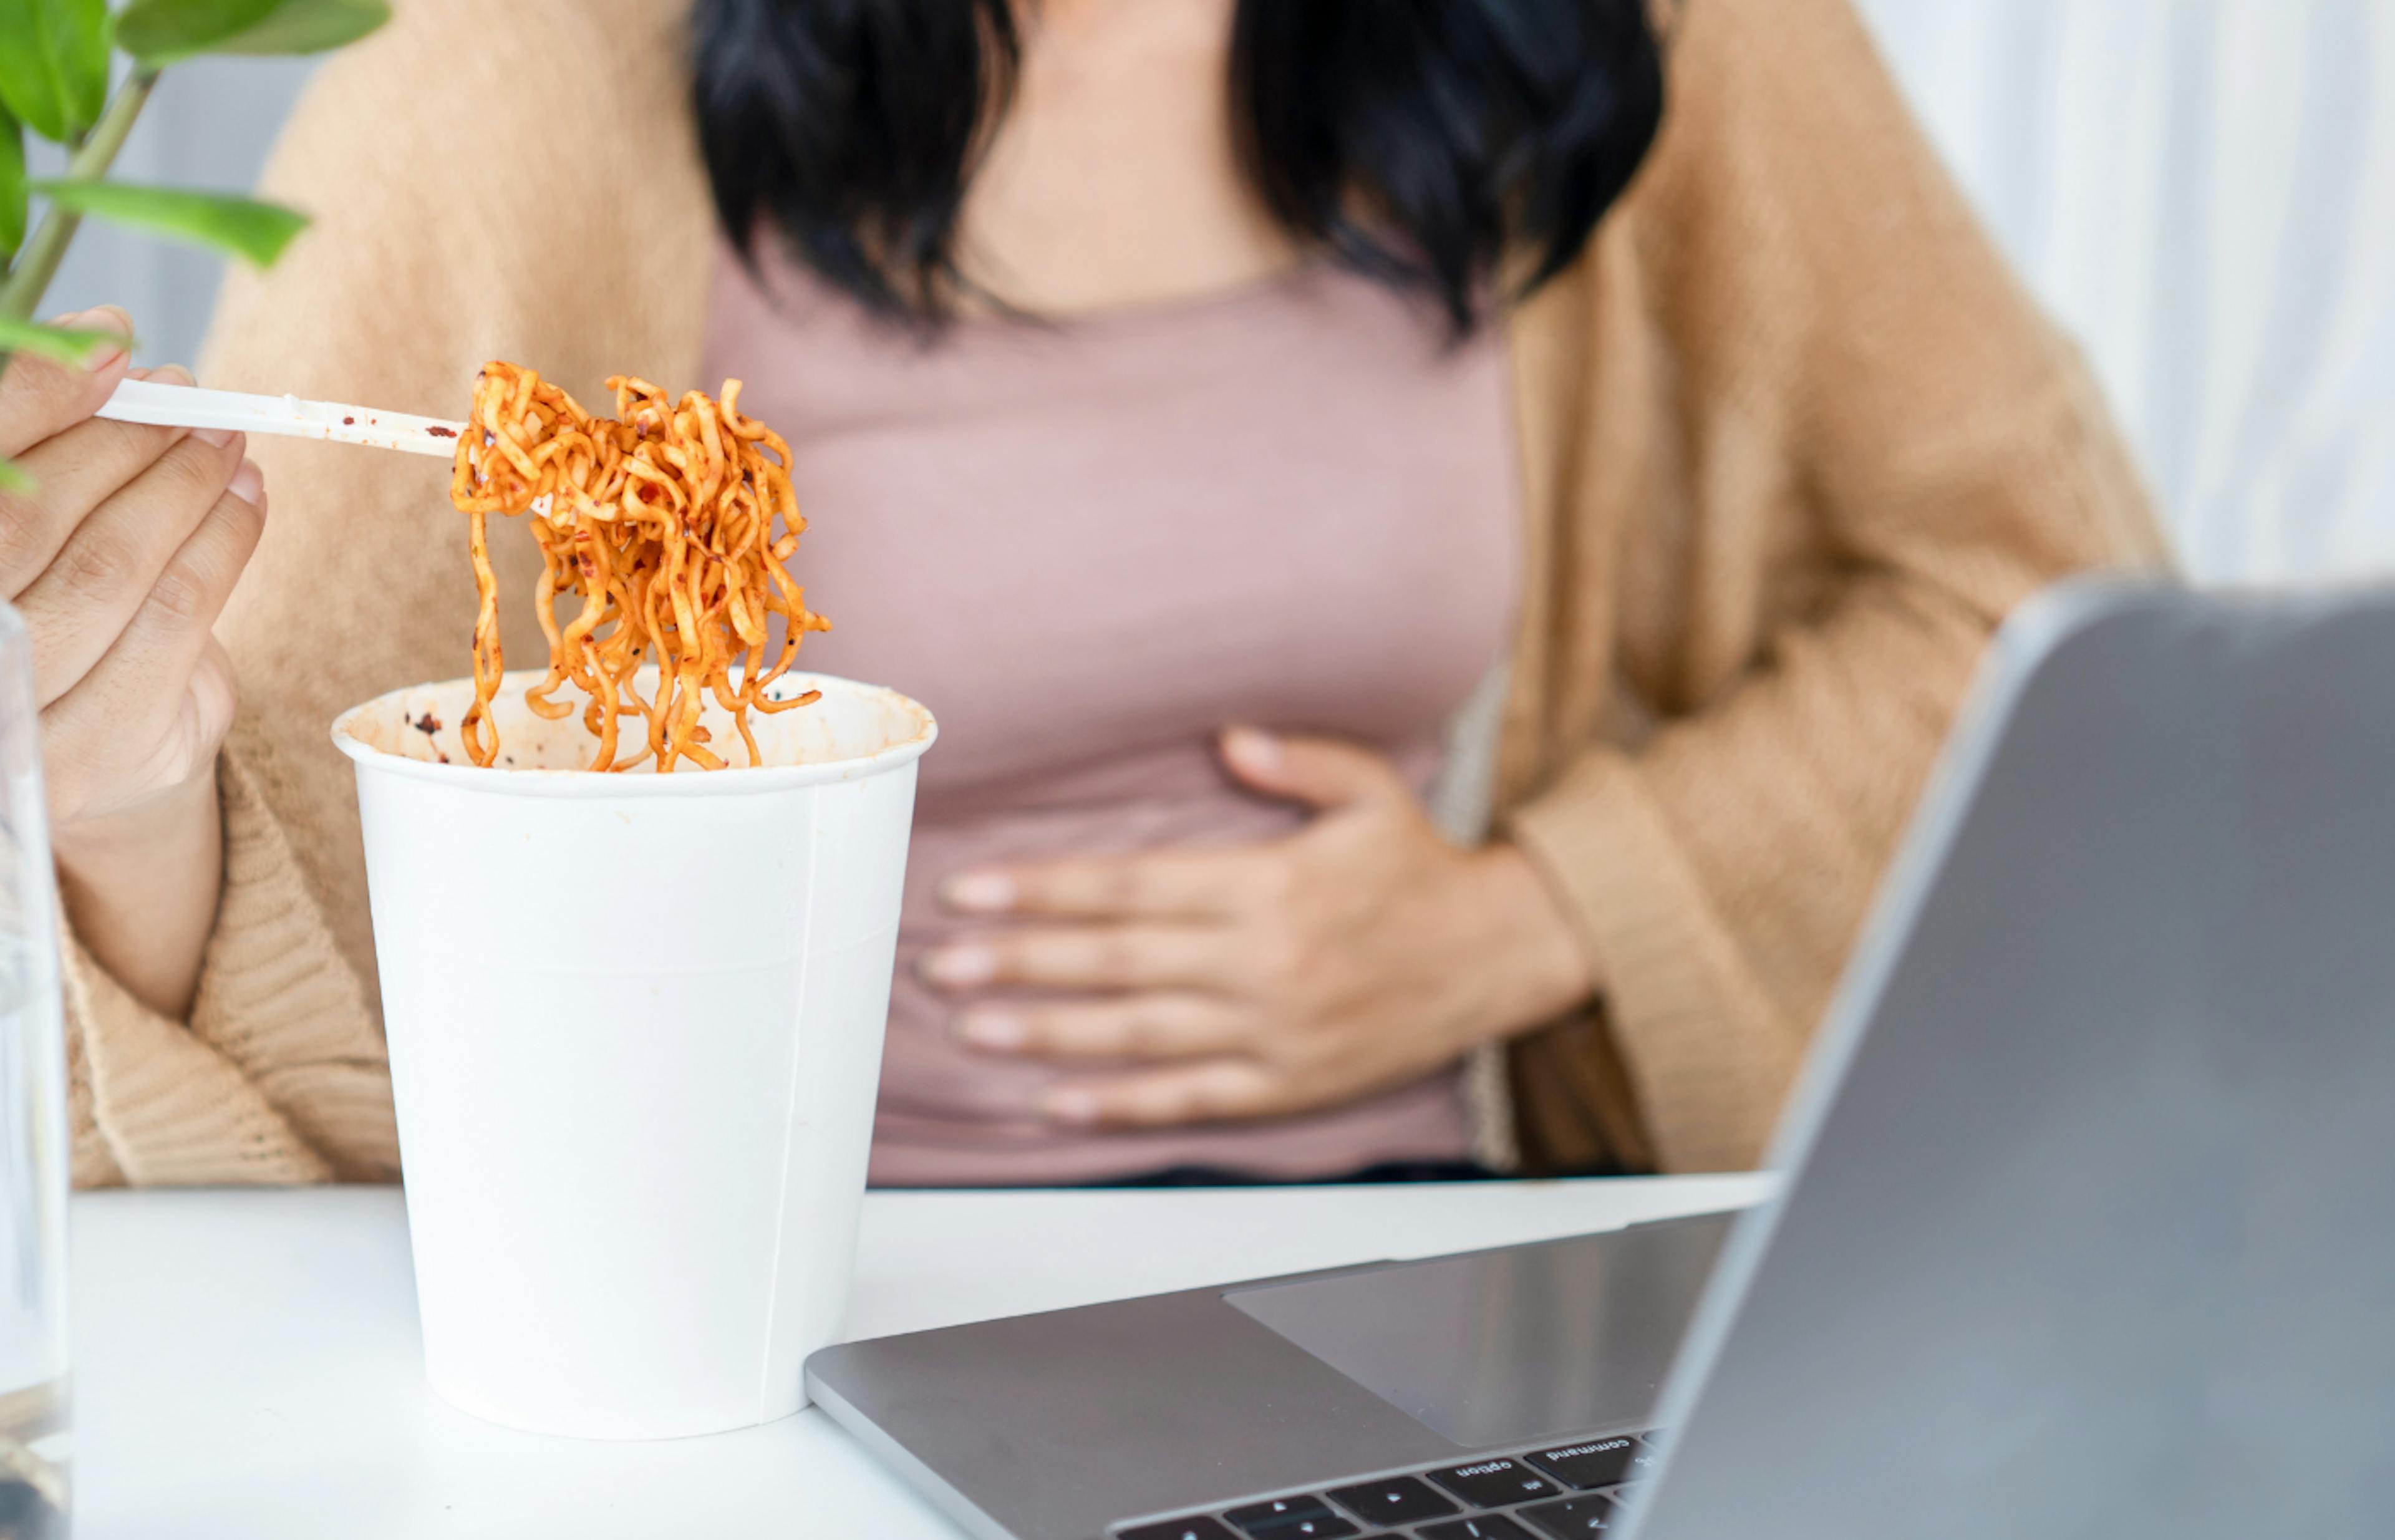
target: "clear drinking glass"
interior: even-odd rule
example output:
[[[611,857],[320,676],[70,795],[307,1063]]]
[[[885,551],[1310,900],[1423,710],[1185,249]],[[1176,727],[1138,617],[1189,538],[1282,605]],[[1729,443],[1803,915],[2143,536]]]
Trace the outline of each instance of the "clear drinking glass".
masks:
[[[26,631],[16,610],[0,604],[0,1540],[57,1540],[67,1533],[70,1419],[66,1321],[66,1206],[70,1182],[64,1032],[60,991],[57,908],[39,758],[39,722],[32,692]]]

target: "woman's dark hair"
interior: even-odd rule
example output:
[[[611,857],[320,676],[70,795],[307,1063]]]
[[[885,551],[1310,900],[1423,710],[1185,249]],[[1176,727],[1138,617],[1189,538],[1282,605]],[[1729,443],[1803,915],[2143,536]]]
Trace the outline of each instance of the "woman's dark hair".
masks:
[[[1433,297],[1460,332],[1475,325],[1502,282],[1527,292],[1569,265],[1645,157],[1662,113],[1663,71],[1644,0],[1237,0],[1229,90],[1240,159],[1264,205],[1300,246],[1383,281]],[[1020,37],[1011,0],[699,0],[695,12],[695,95],[700,140],[721,224],[753,262],[760,234],[770,226],[805,265],[883,317],[938,325],[966,287],[953,251],[959,209],[991,126],[1004,115],[1019,63]]]

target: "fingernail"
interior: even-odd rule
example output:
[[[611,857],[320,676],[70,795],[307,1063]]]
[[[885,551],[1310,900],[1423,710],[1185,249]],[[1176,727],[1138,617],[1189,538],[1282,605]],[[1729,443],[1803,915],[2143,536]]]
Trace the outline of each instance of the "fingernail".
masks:
[[[970,987],[990,982],[997,975],[996,955],[986,948],[966,946],[945,949],[928,954],[921,966],[926,976],[936,984],[953,988]]]
[[[944,885],[943,894],[947,903],[955,908],[972,911],[994,913],[1011,910],[1016,903],[1017,892],[1014,880],[1001,872],[972,872],[954,877]]]
[[[126,342],[109,346],[94,355],[84,366],[87,372],[98,373],[126,356],[133,330],[130,316],[120,308],[112,305],[99,307],[65,318],[58,324],[67,328],[112,332]]]
[[[227,429],[193,429],[192,436],[215,447],[223,448],[231,445],[239,434],[239,431]]]
[[[1101,1115],[1101,1105],[1095,1094],[1084,1089],[1066,1087],[1052,1092],[1044,1099],[1043,1108],[1048,1118],[1058,1122],[1085,1125],[1096,1122]]]
[[[264,500],[262,471],[254,462],[245,459],[231,480],[227,489],[231,494],[254,507],[262,507]]]
[[[1018,1016],[1003,1012],[975,1012],[963,1016],[958,1027],[959,1035],[974,1046],[994,1050],[1015,1050],[1028,1042],[1028,1025]]]
[[[1259,729],[1242,726],[1230,729],[1224,736],[1223,743],[1225,755],[1243,767],[1259,772],[1269,772],[1277,768],[1281,762],[1281,748],[1277,738]]]
[[[185,367],[175,363],[157,366],[150,372],[149,378],[155,382],[185,387],[195,384],[194,376]]]

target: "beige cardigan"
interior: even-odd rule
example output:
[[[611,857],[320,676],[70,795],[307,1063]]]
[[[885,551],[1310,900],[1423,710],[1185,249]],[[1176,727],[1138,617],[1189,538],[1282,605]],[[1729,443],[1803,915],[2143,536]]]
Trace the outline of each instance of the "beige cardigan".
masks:
[[[1582,1016],[1517,1043],[1510,1077],[1532,1166],[1608,1159],[1678,1171],[1752,1163],[1983,642],[2031,591],[2076,568],[2162,559],[2138,485],[2077,357],[2026,299],[1926,149],[1845,0],[1691,0],[1674,37],[1664,137],[1588,257],[1511,321],[1529,552],[1496,779],[1501,826],[1546,872],[1584,939],[1602,995]],[[403,0],[392,27],[323,68],[284,138],[266,191],[312,212],[317,225],[271,273],[229,284],[203,378],[213,384],[457,416],[483,359],[526,360],[589,398],[611,371],[697,385],[712,220],[684,97],[679,7],[657,0]],[[76,949],[71,959],[75,1172],[85,1184],[390,1179],[397,1162],[351,773],[324,737],[336,710],[391,686],[465,671],[474,601],[440,464],[292,441],[258,442],[273,506],[263,545],[219,630],[240,668],[245,704],[220,771],[230,856],[221,909],[191,1019],[146,1012]],[[531,541],[499,540],[504,592],[529,592]],[[512,654],[540,655],[526,605],[509,607]]]

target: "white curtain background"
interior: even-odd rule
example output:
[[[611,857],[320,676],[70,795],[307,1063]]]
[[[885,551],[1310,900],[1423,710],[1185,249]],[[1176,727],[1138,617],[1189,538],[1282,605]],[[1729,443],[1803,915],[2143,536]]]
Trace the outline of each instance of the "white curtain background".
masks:
[[[2276,581],[2395,575],[2395,0],[1861,0],[1918,110],[2016,263],[2088,350],[2146,465],[2190,572],[2206,580]]]
[[[2395,575],[2395,0],[1859,0],[1933,135],[2029,281],[2086,347],[2148,468],[2189,571],[2204,581],[2302,581]],[[222,188],[248,186],[308,67],[299,61],[208,60],[170,73],[125,154],[125,176]],[[91,229],[54,292],[53,310],[115,299],[140,319],[146,362],[190,358],[203,331],[217,272],[213,260]]]

